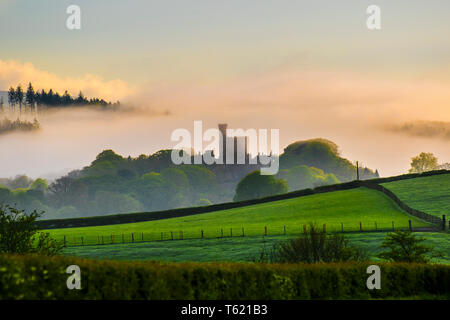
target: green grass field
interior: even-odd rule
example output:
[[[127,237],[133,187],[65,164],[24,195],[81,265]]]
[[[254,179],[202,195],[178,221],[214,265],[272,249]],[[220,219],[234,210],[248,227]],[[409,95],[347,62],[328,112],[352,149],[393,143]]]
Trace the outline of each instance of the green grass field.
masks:
[[[410,179],[403,180],[381,184],[393,192],[404,202],[411,207],[441,218],[443,214],[450,218],[450,174],[443,174],[433,176]]]
[[[183,262],[188,261],[203,262],[224,261],[241,262],[250,261],[257,256],[265,245],[267,249],[276,242],[287,239],[287,236],[270,236],[266,237],[258,236],[254,237],[193,240],[181,240],[127,244],[123,244],[77,247],[64,248],[64,255],[88,258],[103,259],[138,261],[155,260],[169,262]],[[356,233],[346,235],[352,245],[364,248],[368,251],[373,261],[377,261],[376,254],[380,251],[379,246],[387,233]],[[450,238],[447,234],[439,233],[416,233],[417,235],[426,238],[425,244],[434,246],[445,255],[441,258],[437,259],[435,262],[450,264]]]
[[[52,236],[60,240],[65,236],[68,245],[81,244],[81,237],[84,244],[92,244],[118,242],[130,242],[133,232],[135,242],[142,240],[142,232],[146,241],[172,238],[195,239],[201,237],[201,230],[204,230],[204,238],[215,238],[223,236],[228,238],[232,232],[234,237],[242,235],[242,227],[246,237],[264,235],[266,225],[268,235],[280,235],[284,233],[284,226],[287,234],[295,234],[303,231],[303,225],[314,221],[320,228],[325,223],[328,231],[338,231],[343,227],[345,231],[355,231],[360,230],[360,221],[364,230],[383,229],[392,229],[392,221],[396,228],[407,228],[409,219],[414,227],[426,226],[427,224],[401,211],[395,203],[385,195],[377,191],[364,188],[358,188],[349,190],[325,193],[237,208],[196,215],[145,222],[93,227],[58,229],[49,230]]]

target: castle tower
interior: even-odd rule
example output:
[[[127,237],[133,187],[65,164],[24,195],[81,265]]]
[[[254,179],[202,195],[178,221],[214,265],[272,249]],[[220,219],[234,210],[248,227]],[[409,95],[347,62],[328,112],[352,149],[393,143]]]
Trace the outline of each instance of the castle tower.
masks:
[[[219,158],[223,159],[223,163],[225,164],[226,162],[227,136],[227,132],[226,134],[227,128],[227,124],[219,124],[218,127],[222,135],[222,146],[220,150],[220,153]]]

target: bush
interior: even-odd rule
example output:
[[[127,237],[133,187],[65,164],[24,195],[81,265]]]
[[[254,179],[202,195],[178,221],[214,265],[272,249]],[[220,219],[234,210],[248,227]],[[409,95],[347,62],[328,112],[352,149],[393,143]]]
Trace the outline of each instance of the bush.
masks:
[[[305,263],[332,262],[361,261],[368,261],[368,255],[363,249],[350,246],[348,241],[343,235],[337,234],[330,235],[325,232],[318,229],[314,224],[310,224],[309,229],[302,235],[298,237],[276,243],[268,252],[264,247],[257,262],[282,263],[297,263],[301,262]]]
[[[368,290],[366,286],[368,263],[296,264],[211,263],[176,263],[100,261],[58,256],[53,257],[30,255],[0,255],[0,299],[143,299],[166,300],[170,299],[189,300],[201,299],[208,300],[216,299],[221,300],[244,299],[250,300],[285,299],[346,299],[391,298],[424,296],[438,298],[450,298],[450,266],[442,265],[404,264],[380,263],[382,290]],[[66,270],[69,265],[78,265],[81,270],[81,290],[68,290],[66,284],[68,276]]]
[[[19,254],[34,253],[49,255],[53,255],[59,253],[62,249],[62,245],[50,238],[49,233],[39,233],[36,224],[36,219],[40,217],[43,213],[38,213],[36,210],[29,214],[8,205],[4,206],[0,204],[0,253],[15,253]]]
[[[431,258],[442,256],[438,253],[434,253],[433,248],[420,244],[426,239],[422,238],[417,238],[411,231],[397,231],[392,233],[388,233],[385,239],[381,245],[381,249],[388,249],[388,250],[380,253],[377,257],[394,262],[405,262],[428,263]]]

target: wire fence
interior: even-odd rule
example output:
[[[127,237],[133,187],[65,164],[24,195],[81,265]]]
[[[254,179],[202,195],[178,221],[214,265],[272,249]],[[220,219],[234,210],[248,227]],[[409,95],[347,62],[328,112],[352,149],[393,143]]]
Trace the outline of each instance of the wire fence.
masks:
[[[306,224],[300,225],[269,225],[261,227],[230,227],[192,230],[183,230],[144,232],[121,233],[89,235],[63,235],[62,238],[56,239],[63,243],[65,247],[100,245],[123,244],[163,241],[188,240],[213,239],[245,237],[264,236],[298,235],[306,232],[310,226]],[[327,233],[383,232],[399,230],[422,231],[437,231],[432,227],[424,227],[423,223],[415,227],[410,219],[407,226],[403,222],[400,226],[396,226],[394,221],[390,222],[362,222],[350,224],[346,223],[339,223],[316,225],[320,230]]]

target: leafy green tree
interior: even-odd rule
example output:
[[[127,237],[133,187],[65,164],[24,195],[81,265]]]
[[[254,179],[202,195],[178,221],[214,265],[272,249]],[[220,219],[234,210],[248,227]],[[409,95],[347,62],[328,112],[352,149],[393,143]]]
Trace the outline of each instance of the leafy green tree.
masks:
[[[339,181],[334,174],[325,174],[323,170],[312,167],[309,167],[305,165],[295,166],[289,169],[283,169],[278,173],[277,178],[286,180],[289,187],[289,191],[299,190],[303,189],[312,188],[319,186],[339,183]]]
[[[34,181],[33,182],[30,187],[31,190],[38,190],[44,193],[48,191],[49,188],[48,183],[45,179],[39,178]]]
[[[47,255],[54,255],[59,253],[62,249],[62,245],[53,239],[46,233],[39,232],[35,222],[44,213],[39,213],[35,210],[29,214],[22,210],[6,205],[0,205],[0,252],[7,253],[23,254],[30,253],[35,253]]]
[[[235,195],[233,201],[240,201],[259,198],[274,195],[285,193],[288,191],[288,186],[286,180],[277,179],[272,175],[261,175],[259,170],[257,170],[252,172],[247,175],[239,182],[237,186]]]
[[[417,238],[416,235],[409,231],[397,231],[392,233],[388,233],[380,248],[388,250],[380,253],[377,257],[394,262],[425,263],[429,262],[432,257],[439,257],[440,253],[433,253],[433,248],[425,245],[421,244],[426,239],[422,238]]]
[[[8,179],[7,183],[6,185],[12,189],[27,188],[32,184],[33,180],[28,177],[25,175],[19,175],[12,179]]]
[[[187,177],[191,191],[191,198],[193,202],[200,198],[207,198],[214,195],[218,191],[218,187],[216,175],[212,171],[207,168],[203,166],[197,165],[182,165],[177,168],[184,172]]]
[[[418,156],[411,158],[411,167],[409,171],[411,173],[423,173],[423,172],[435,170],[438,166],[438,159],[431,153],[427,153],[422,152]]]

